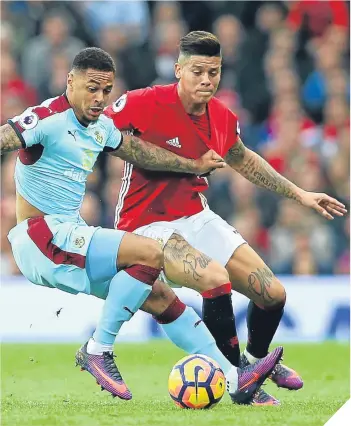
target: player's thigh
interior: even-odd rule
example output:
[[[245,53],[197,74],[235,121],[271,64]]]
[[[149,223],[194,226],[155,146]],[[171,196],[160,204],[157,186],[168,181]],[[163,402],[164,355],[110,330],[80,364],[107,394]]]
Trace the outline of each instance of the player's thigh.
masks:
[[[183,286],[191,288],[201,292],[218,287],[223,284],[228,282],[229,278],[227,273],[224,267],[210,257],[205,255],[202,251],[194,248],[187,240],[193,238],[201,226],[202,219],[196,216],[186,219],[182,219],[172,222],[159,222],[139,228],[135,232],[140,235],[146,236],[159,242],[164,249],[164,270],[161,274],[161,280],[175,287]]]
[[[112,229],[98,228],[94,233],[89,243],[86,256],[86,268],[87,274],[91,283],[102,282],[112,279],[118,273],[118,267],[117,260],[121,245],[121,243],[125,235],[125,232]]]
[[[193,247],[179,234],[173,233],[166,243],[164,249],[164,272],[168,280],[180,285],[194,289],[200,292],[206,291],[227,283],[229,279],[227,271],[217,262]]]
[[[284,305],[286,296],[285,289],[281,283],[262,259],[248,244],[243,244],[234,251],[226,266],[233,289],[243,294],[252,300],[258,305],[268,309],[273,309],[278,307]]]
[[[156,241],[150,238],[130,233],[125,233],[120,245],[118,253],[118,258],[117,262],[119,268],[122,268],[137,264],[145,265],[156,268],[161,268],[163,263],[163,255],[162,246]]]
[[[76,294],[80,292],[90,294],[90,282],[86,270],[86,254],[91,238],[97,228],[89,227],[83,222],[77,222],[63,215],[50,215],[43,217],[37,217],[22,222],[10,231],[8,236],[17,265],[25,277],[34,284],[55,288],[71,293]]]
[[[51,283],[48,280],[48,275],[51,262],[32,240],[28,234],[28,225],[26,220],[10,230],[8,237],[11,247],[13,256],[18,267],[24,277],[34,284],[55,288],[54,281],[53,279]],[[57,266],[53,264],[52,273],[57,270]]]

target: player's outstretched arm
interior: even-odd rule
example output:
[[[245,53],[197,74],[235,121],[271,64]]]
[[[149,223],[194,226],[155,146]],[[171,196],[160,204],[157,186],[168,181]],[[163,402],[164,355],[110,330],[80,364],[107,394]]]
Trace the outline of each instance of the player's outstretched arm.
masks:
[[[243,143],[239,137],[238,142],[228,151],[225,160],[230,166],[244,177],[259,187],[273,191],[283,196],[294,200],[303,205],[314,209],[325,218],[330,220],[337,216],[343,216],[347,211],[344,204],[326,194],[320,193],[316,193],[305,191],[294,184],[274,170],[261,156],[247,148]]]
[[[179,156],[167,150],[145,141],[133,135],[127,134],[123,132],[123,142],[119,148],[115,151],[111,152],[111,154],[120,158],[141,168],[154,171],[163,171],[195,174],[200,175],[210,172],[214,169],[225,167],[224,160],[212,150],[208,152],[198,159],[187,159]]]
[[[20,149],[22,146],[21,142],[16,133],[13,129],[8,123],[0,127],[1,150],[1,155],[4,153]]]

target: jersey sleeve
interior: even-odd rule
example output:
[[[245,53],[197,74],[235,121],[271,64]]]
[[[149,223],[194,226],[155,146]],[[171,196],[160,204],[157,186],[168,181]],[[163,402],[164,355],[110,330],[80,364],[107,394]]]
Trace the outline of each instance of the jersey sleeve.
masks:
[[[110,130],[107,141],[105,145],[104,150],[105,152],[109,152],[117,150],[119,148],[123,141],[123,136],[120,130],[116,127],[112,121],[110,119],[111,123]]]
[[[221,155],[226,155],[227,152],[238,142],[240,135],[240,126],[238,118],[231,110],[227,109],[227,118],[228,116],[227,125],[227,129],[226,133],[227,135],[225,143],[223,148],[224,148],[222,153],[221,151]]]
[[[240,127],[238,118],[236,116],[236,142],[240,136]]]
[[[44,118],[48,117],[52,113],[49,109],[45,107],[40,106],[38,107],[31,107],[26,110],[20,115],[12,118],[7,121],[11,126],[13,128],[21,142],[23,148],[28,148],[34,145],[43,143],[46,134],[45,129]]]
[[[149,126],[152,118],[155,106],[155,96],[152,88],[147,88],[143,89],[140,89],[127,92],[105,110],[105,114],[109,117],[112,118],[116,127],[121,130],[126,130],[135,131],[140,134],[145,133]]]

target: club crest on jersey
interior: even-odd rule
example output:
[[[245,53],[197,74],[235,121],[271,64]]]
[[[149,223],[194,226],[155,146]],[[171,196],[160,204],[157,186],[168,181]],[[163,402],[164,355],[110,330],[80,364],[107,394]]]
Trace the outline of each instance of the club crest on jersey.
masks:
[[[125,107],[127,100],[127,94],[123,94],[114,104],[113,102],[112,108],[114,112],[119,112]]]
[[[83,237],[77,237],[74,241],[74,246],[77,248],[82,248],[85,244],[85,238]]]
[[[19,123],[23,129],[28,130],[33,129],[38,124],[39,120],[39,118],[37,114],[31,111],[26,111],[26,112],[22,114],[19,120]]]
[[[95,138],[98,144],[102,145],[103,143],[103,136],[99,131],[95,131]]]

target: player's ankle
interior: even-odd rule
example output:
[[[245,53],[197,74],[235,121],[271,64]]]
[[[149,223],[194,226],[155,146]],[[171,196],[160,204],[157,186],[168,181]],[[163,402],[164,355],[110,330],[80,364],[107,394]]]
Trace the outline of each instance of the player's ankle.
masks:
[[[95,355],[101,355],[105,352],[113,352],[113,345],[105,345],[95,341],[93,338],[90,338],[88,342],[87,349],[88,354]]]
[[[244,354],[246,358],[250,364],[253,364],[262,358],[259,358],[255,357],[248,352],[246,348],[244,351]]]
[[[239,369],[238,368],[233,366],[228,372],[226,375],[227,387],[229,394],[232,394],[236,392],[238,388],[238,373]]]

